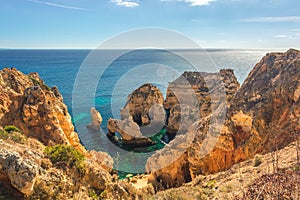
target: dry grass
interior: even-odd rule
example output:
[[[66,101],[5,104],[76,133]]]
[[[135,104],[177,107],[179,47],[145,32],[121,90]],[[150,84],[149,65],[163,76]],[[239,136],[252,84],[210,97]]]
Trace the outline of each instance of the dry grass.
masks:
[[[253,191],[256,191],[257,187],[261,187],[264,182],[269,182],[265,187],[265,192],[273,189],[275,193],[278,190],[282,191],[281,195],[288,195],[287,192],[294,193],[289,195],[289,199],[299,199],[299,195],[297,198],[295,196],[300,187],[300,182],[297,186],[295,179],[299,181],[298,177],[299,173],[295,167],[297,163],[296,141],[283,149],[277,151],[278,163],[278,169],[287,169],[283,171],[281,170],[274,174],[273,163],[274,165],[273,156],[271,153],[263,155],[259,155],[252,159],[242,162],[231,167],[229,170],[206,176],[198,176],[194,181],[179,188],[175,188],[157,193],[152,199],[190,199],[188,200],[197,199],[217,199],[221,200],[240,199],[256,199],[254,195],[249,197],[250,194],[256,195]],[[281,188],[272,188],[273,185],[280,185],[279,183],[273,182],[278,178],[286,180],[281,184]],[[258,198],[259,199],[277,199],[275,198]],[[214,182],[213,186],[209,185]],[[283,172],[288,174],[282,174]]]

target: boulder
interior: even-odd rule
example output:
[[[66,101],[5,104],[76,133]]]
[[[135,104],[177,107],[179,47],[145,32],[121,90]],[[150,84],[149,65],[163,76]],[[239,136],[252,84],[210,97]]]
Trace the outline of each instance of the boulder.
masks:
[[[18,196],[29,195],[33,192],[35,183],[39,175],[40,166],[39,165],[39,161],[42,157],[40,150],[33,151],[30,147],[24,148],[24,146],[17,144],[11,144],[4,141],[0,140],[1,149],[0,150],[0,181],[6,184],[5,185],[12,188],[16,190],[16,195]]]
[[[2,175],[6,178],[13,187],[23,194],[28,195],[30,195],[33,191],[33,187],[37,178],[39,168],[37,163],[29,159],[23,159],[19,153],[11,149],[6,149],[2,147],[0,150],[0,171]]]
[[[87,127],[93,130],[98,131],[100,130],[100,126],[102,122],[102,117],[100,113],[93,107],[90,109],[91,119],[91,123],[87,125]]]
[[[107,127],[109,132],[108,135],[111,136],[115,135],[116,132],[120,134],[122,139],[122,143],[136,145],[150,145],[154,143],[148,138],[142,135],[140,128],[133,120],[132,117],[128,117],[128,118],[121,120],[110,119],[109,118]]]

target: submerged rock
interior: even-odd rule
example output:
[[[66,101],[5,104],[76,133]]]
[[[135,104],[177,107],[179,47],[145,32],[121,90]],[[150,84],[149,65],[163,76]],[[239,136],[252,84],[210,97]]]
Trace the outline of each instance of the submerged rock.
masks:
[[[258,153],[265,153],[279,149],[284,147],[295,140],[295,133],[299,132],[300,102],[299,98],[300,78],[300,52],[292,49],[284,53],[275,53],[267,54],[254,68],[248,76],[243,85],[231,99],[227,97],[227,104],[222,104],[210,115],[195,123],[186,134],[176,138],[172,141],[163,149],[157,152],[148,159],[146,169],[151,173],[149,181],[156,185],[163,188],[177,186],[192,179],[199,174],[209,174],[230,168],[234,164],[252,157]],[[219,114],[225,112],[227,107],[226,119],[224,123],[219,123],[218,118]],[[233,94],[233,90],[229,88],[236,88],[227,84],[227,94]],[[178,158],[170,162],[173,157]]]
[[[87,125],[87,128],[94,129],[92,130],[98,131],[100,130],[100,126],[102,122],[102,117],[100,113],[101,112],[98,112],[93,106],[90,110],[91,118],[91,123]]]
[[[122,141],[122,142],[126,144],[138,145],[150,145],[154,143],[148,138],[142,135],[140,128],[133,120],[131,116],[127,118],[122,120],[118,120],[110,119],[109,118],[107,127],[109,132],[107,135],[112,136],[117,132],[121,135]]]

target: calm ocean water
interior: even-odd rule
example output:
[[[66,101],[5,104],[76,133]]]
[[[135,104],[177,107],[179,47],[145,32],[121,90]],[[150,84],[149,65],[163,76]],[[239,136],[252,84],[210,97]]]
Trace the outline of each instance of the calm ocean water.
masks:
[[[184,71],[194,69],[181,57],[177,57],[171,52],[160,50],[156,50],[146,51],[141,50],[131,52],[121,56],[113,61],[109,66],[103,66],[99,62],[97,67],[106,67],[98,85],[94,101],[104,120],[102,126],[103,132],[94,132],[87,129],[86,125],[90,120],[90,116],[88,110],[84,109],[84,104],[81,112],[72,117],[81,140],[87,149],[92,149],[105,151],[112,155],[117,160],[116,164],[118,169],[131,173],[142,173],[147,157],[153,153],[146,154],[138,154],[134,152],[123,151],[110,142],[106,137],[106,122],[111,117],[119,117],[119,110],[125,104],[127,96],[133,89],[146,82],[152,82],[156,85],[165,93],[168,81],[172,81],[180,74]],[[26,74],[32,72],[38,72],[42,79],[50,86],[56,85],[59,89],[71,113],[72,113],[72,93],[75,80],[80,67],[91,50],[0,50],[0,64],[1,68],[8,67],[14,67]],[[258,50],[215,50],[207,50],[207,55],[211,58],[216,67],[210,71],[214,71],[224,68],[229,68],[234,69],[236,76],[241,84],[254,66],[268,51]],[[194,65],[201,69],[205,67],[206,64],[200,60],[201,56],[205,52],[194,50],[176,50],[174,52],[194,59]],[[111,58],[119,54],[118,50],[101,50],[100,54],[106,58]],[[91,101],[88,97],[82,95],[82,102]],[[158,63],[161,65],[153,68],[148,64]],[[164,66],[168,66],[170,71],[166,70]],[[152,70],[156,70],[155,76]],[[87,77],[86,82],[91,81]]]

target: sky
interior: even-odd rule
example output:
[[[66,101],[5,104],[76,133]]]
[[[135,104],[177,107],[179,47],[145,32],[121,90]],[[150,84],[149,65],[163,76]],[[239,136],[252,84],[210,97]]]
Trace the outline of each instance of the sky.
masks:
[[[300,48],[300,0],[294,0],[0,0],[1,4],[0,9],[0,48],[70,48],[84,48],[93,49],[109,38],[120,33],[134,29],[152,27],[173,30],[181,33],[197,42],[203,48],[261,48],[265,49],[272,48]]]

